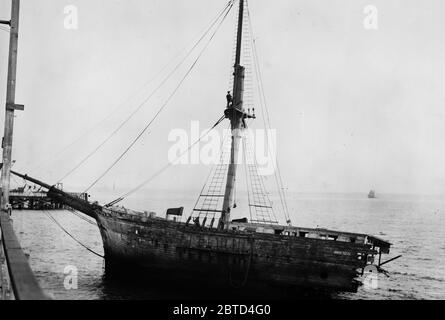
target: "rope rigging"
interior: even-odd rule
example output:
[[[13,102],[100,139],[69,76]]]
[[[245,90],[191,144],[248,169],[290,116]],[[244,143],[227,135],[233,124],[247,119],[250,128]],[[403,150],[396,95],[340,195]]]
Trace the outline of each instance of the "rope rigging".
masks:
[[[243,140],[243,152],[242,154],[243,158],[243,162],[245,174],[246,185],[247,189],[247,194],[248,202],[250,205],[251,201],[251,194],[249,186],[249,178],[247,164],[247,160],[245,144],[245,140]],[[249,204],[248,208],[249,210],[250,220],[253,220],[252,209],[252,208]]]
[[[93,150],[85,157],[72,169],[59,179],[58,182],[62,181],[71,175],[85,163],[94,155],[134,117],[142,108],[165,84],[178,70],[197,47],[210,32],[212,29],[221,18],[224,15],[223,21],[233,5],[233,0],[230,0],[216,18],[187,53],[175,66],[173,70],[166,75],[158,86],[151,92],[147,98],[142,101],[138,106],[122,123]],[[167,102],[154,117],[153,122],[162,110],[172,97],[172,95]],[[179,87],[185,79],[183,79],[177,89],[173,92],[173,96],[179,88]],[[136,140],[137,141],[145,133],[146,129],[142,133]],[[184,76],[187,77],[191,70]],[[191,69],[193,68],[197,61],[196,60]],[[212,35],[211,39],[212,39],[216,32]],[[88,190],[95,184],[94,182]],[[220,24],[217,30],[219,29]],[[201,55],[203,51],[201,51]]]
[[[251,42],[252,47],[254,62],[254,67],[258,83],[257,83],[260,96],[260,101],[264,124],[266,128],[271,129],[271,124],[266,97],[264,92],[264,88],[261,69],[260,67],[256,44],[254,37],[252,35]],[[284,191],[283,182],[278,160],[276,160],[276,166],[274,174],[280,200],[287,223],[291,225],[291,221],[288,207],[286,197]],[[247,13],[248,17],[249,27],[253,34],[253,31],[251,19],[250,12],[249,8],[247,6]],[[275,148],[276,151],[276,145]]]
[[[209,216],[210,214],[212,219],[209,224],[212,225],[212,221],[216,218],[217,209],[219,205],[222,205],[221,200],[222,186],[225,180],[222,174],[225,176],[227,169],[227,162],[226,158],[227,154],[225,146],[230,137],[228,134],[225,138],[224,135],[219,149],[220,153],[219,162],[215,166],[211,168],[199,195],[191,212],[188,218],[188,222],[193,218],[200,220],[203,215],[205,220],[199,225],[205,226],[207,221],[209,221]],[[227,130],[230,130],[230,124],[229,122]]]
[[[258,172],[258,163],[253,151],[248,141],[249,135],[244,134],[242,140],[242,153],[247,191],[248,208],[250,215],[250,221],[260,223],[269,223],[274,224],[278,223],[272,203],[267,192],[264,179]],[[223,194],[228,167],[218,163],[207,178],[190,216],[187,221],[190,221],[190,218],[195,217],[194,222],[199,221],[199,226],[204,226],[209,222],[208,217],[213,217],[210,227],[212,227],[214,218],[217,214],[222,212],[221,201]],[[252,61],[251,29],[248,22],[247,16],[247,12],[244,13],[246,19],[244,19],[242,52],[241,58],[245,72],[244,97],[243,101],[250,115],[250,109],[255,113],[253,95],[253,71],[254,67]],[[237,182],[233,187],[233,208],[237,208]],[[230,74],[229,88],[233,87],[234,79],[232,74]],[[250,126],[250,121],[246,119],[244,124],[246,129]],[[279,190],[280,198],[282,202],[283,211],[285,212],[285,206],[282,199],[282,194]],[[235,48],[237,43],[237,32],[235,32],[234,40]],[[235,54],[232,58],[232,63],[235,64]],[[263,120],[267,117],[263,115]]]
[[[70,237],[77,243],[84,248],[95,255],[101,258],[105,258],[104,256],[96,252],[78,240],[68,231],[47,211],[45,210],[44,212],[51,221],[55,223],[58,227]]]
[[[200,36],[193,46],[188,51],[187,49],[190,45],[184,47],[166,64],[149,80],[137,90],[129,97],[115,107],[109,114],[92,126],[77,138],[59,151],[39,163],[31,168],[30,171],[37,170],[46,164],[51,163],[68,150],[75,145],[80,142],[91,133],[95,131],[98,127],[104,123],[114,115],[132,100],[137,95],[154,82],[180,57],[185,53],[186,53],[183,60],[187,58],[199,42],[202,37],[208,33],[215,20],[224,12],[227,6],[218,15],[218,16],[211,20],[212,22],[199,33]],[[76,169],[86,162],[90,158],[104,145],[112,138],[110,137],[103,141],[99,147],[85,157],[76,167]],[[69,172],[62,178],[58,180],[60,182],[65,179],[75,171],[74,169],[73,172]]]
[[[95,131],[98,127],[104,123],[114,115],[116,114],[116,112],[126,105],[137,93],[127,99],[122,103],[118,104],[118,106],[112,109],[112,111],[108,115],[98,122],[91,127],[76,139],[65,147],[63,148],[52,156],[52,161],[43,161],[35,166],[30,170],[36,170],[40,168],[44,165],[50,163],[55,160],[61,155],[75,145],[80,142],[91,133]],[[82,165],[90,158],[118,132],[129,119],[118,127],[119,129],[108,136],[105,140],[81,161],[76,166],[76,167],[64,175],[62,178],[58,179],[58,183],[65,179],[69,176],[77,169]],[[138,88],[137,92],[143,91],[142,90],[147,87],[159,77],[177,57],[176,57],[168,63],[152,78],[147,82],[139,89]]]
[[[253,148],[249,142],[249,137],[247,134],[243,139],[243,148],[242,148],[245,165],[246,175],[246,181],[248,192],[248,198],[249,212],[251,216],[251,221],[258,223],[276,224],[278,223],[272,203],[267,192],[263,177],[258,172],[258,164]]]
[[[75,210],[71,208],[66,209],[81,219],[92,225],[97,226],[97,223],[83,216],[84,215]]]
[[[197,57],[189,68],[176,87],[170,95],[151,120],[129,145],[110,166],[83,192],[86,193],[93,187],[118,164],[137,142],[145,133],[166,107],[179,90],[182,85],[193,70],[196,65],[211,42],[228,15],[230,11],[233,6],[233,1],[231,1],[229,6],[224,15],[209,39],[202,49]],[[225,117],[223,116],[221,121],[216,124],[219,124]],[[212,129],[216,127],[215,125]]]
[[[188,148],[182,153],[178,156],[176,157],[174,161],[172,161],[158,171],[149,178],[150,179],[145,180],[135,188],[120,197],[106,205],[107,206],[111,206],[116,204],[120,202],[126,198],[127,197],[136,192],[148,183],[154,179],[172,166],[173,166],[175,162],[190,151],[193,147],[199,143],[217,127],[225,118],[225,116],[222,116],[214,125]]]

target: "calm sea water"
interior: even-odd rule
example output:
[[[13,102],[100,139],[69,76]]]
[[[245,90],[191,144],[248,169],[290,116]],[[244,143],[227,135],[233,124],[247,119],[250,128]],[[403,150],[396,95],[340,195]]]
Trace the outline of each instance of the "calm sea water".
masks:
[[[362,194],[296,194],[289,197],[288,201],[294,225],[309,227],[323,227],[345,231],[369,233],[385,239],[393,243],[391,254],[383,259],[401,254],[403,257],[385,266],[390,276],[379,275],[377,289],[360,288],[358,294],[340,293],[332,296],[337,299],[445,299],[445,197],[422,196],[380,195],[378,199],[368,199]],[[13,215],[15,230],[42,287],[56,299],[148,299],[181,298],[181,293],[151,287],[149,284],[140,285],[131,281],[111,282],[104,277],[104,263],[102,259],[92,254],[71,239],[41,211],[15,211]],[[80,241],[99,253],[103,253],[101,237],[97,228],[67,211],[51,211],[53,217]],[[161,215],[167,207],[185,206],[189,211],[195,202],[194,195],[150,193],[150,200],[139,198],[130,199],[126,206],[133,208],[157,211]],[[78,271],[78,290],[66,290],[64,286],[64,271],[67,266],[75,266]],[[246,210],[240,205],[238,211]]]

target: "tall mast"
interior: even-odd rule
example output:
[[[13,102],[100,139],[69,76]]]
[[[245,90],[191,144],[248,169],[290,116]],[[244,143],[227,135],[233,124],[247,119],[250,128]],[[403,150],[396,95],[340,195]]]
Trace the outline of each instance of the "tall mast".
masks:
[[[239,11],[237,35],[236,54],[234,69],[234,76],[233,99],[232,104],[228,106],[225,112],[226,117],[230,120],[232,133],[231,146],[231,152],[229,164],[221,218],[219,227],[226,229],[229,227],[231,210],[234,205],[234,192],[236,181],[238,155],[241,139],[241,131],[244,125],[242,120],[247,116],[244,111],[243,105],[244,81],[245,68],[241,64],[241,57],[244,10],[244,0],[239,0]]]
[[[20,0],[12,0],[11,13],[11,21],[1,21],[1,23],[10,25],[10,35],[8,68],[7,89],[6,106],[4,136],[2,141],[3,153],[3,164],[1,178],[2,193],[1,198],[1,209],[4,210],[8,209],[9,205],[10,173],[11,169],[12,148],[14,117],[14,110],[24,110],[23,105],[16,105],[15,102],[16,80],[18,42],[19,22]]]
[[[235,68],[235,72],[238,65],[239,66],[240,66],[241,58],[242,40],[243,28],[244,8],[244,0],[239,0],[239,14],[238,19],[237,38],[236,49]],[[235,88],[235,82],[234,84],[234,90]]]

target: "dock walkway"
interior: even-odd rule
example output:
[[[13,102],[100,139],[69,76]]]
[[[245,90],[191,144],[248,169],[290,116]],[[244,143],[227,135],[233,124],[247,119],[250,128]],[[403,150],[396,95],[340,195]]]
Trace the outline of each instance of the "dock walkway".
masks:
[[[0,211],[0,300],[48,300],[49,298],[41,288],[30,267],[28,260],[23,251],[13,229],[12,221],[8,213],[4,211]]]

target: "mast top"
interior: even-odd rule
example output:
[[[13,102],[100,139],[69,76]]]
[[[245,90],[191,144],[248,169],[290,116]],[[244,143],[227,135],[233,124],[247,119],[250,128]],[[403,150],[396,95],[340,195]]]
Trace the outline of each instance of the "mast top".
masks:
[[[244,0],[238,0],[240,1],[239,6],[238,26],[237,33],[237,41],[236,52],[235,67],[240,66],[241,60],[241,54],[242,40],[243,28],[244,8]]]

